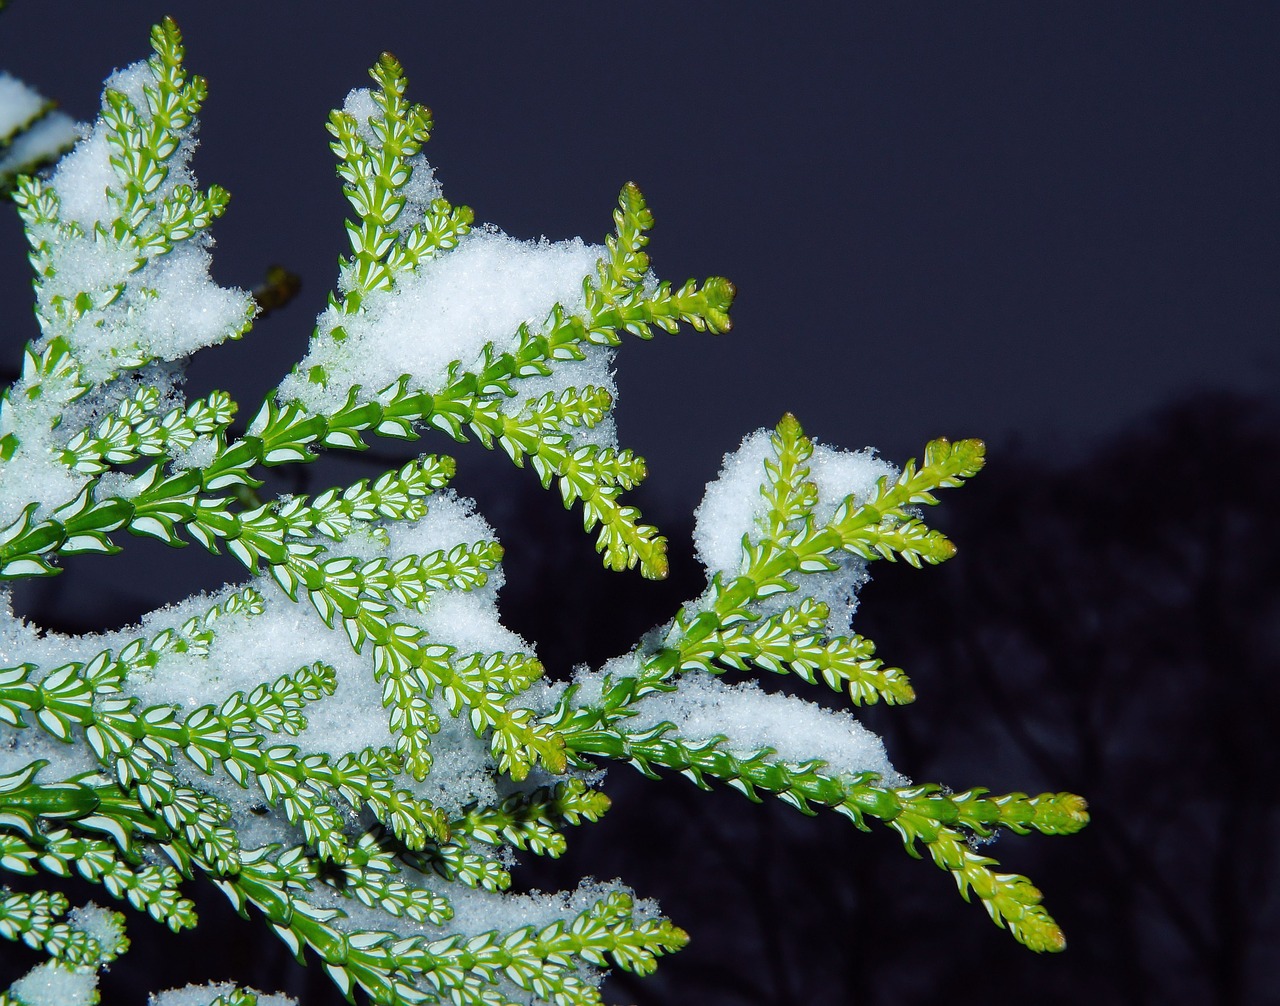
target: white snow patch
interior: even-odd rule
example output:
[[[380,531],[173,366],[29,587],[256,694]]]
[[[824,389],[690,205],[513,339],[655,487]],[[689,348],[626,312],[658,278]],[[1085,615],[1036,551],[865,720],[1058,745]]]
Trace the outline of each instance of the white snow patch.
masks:
[[[83,931],[94,938],[106,956],[115,956],[119,954],[125,942],[125,934],[122,914],[99,906],[91,902],[85,905],[72,909],[68,916],[68,921],[73,928]]]
[[[424,263],[415,273],[403,276],[394,291],[369,293],[359,314],[345,315],[335,307],[321,314],[309,354],[278,389],[282,400],[296,399],[313,409],[331,412],[343,404],[350,386],[361,385],[366,399],[406,374],[414,387],[434,392],[445,386],[448,364],[459,360],[464,368],[475,364],[484,346],[492,341],[498,349],[510,348],[521,323],[538,331],[557,302],[571,313],[584,310],[583,279],[593,274],[603,249],[578,240],[521,242],[494,229],[475,229],[465,235],[454,249]],[[327,375],[323,385],[310,382],[309,373],[318,365]],[[346,337],[334,335],[339,326]]]
[[[695,511],[694,543],[697,556],[710,573],[722,572],[735,576],[741,565],[743,536],[759,539],[768,508],[761,490],[766,478],[765,461],[771,454],[770,430],[760,429],[746,436],[737,451],[725,454],[719,476],[707,485],[703,499]]]
[[[188,985],[179,989],[174,989],[150,995],[147,1006],[208,1006],[220,996],[228,997],[242,987],[226,982],[201,985]],[[267,994],[249,989],[257,998],[257,1006],[298,1006],[297,1000],[282,994]]]
[[[87,969],[70,970],[50,962],[33,969],[11,985],[9,991],[20,1001],[29,1006],[87,1006],[94,1001],[97,983],[97,972]]]
[[[19,129],[31,122],[47,106],[47,102],[39,93],[8,73],[0,71],[0,140],[6,139]]]
[[[642,730],[666,721],[673,724],[679,737],[696,742],[723,734],[727,751],[741,758],[771,747],[779,760],[795,764],[817,759],[825,763],[825,773],[837,775],[873,772],[892,785],[901,778],[888,760],[882,740],[845,712],[835,712],[791,695],[765,693],[754,681],[731,686],[714,676],[700,671],[682,675],[676,691],[651,695],[636,703],[637,715],[627,721],[627,730]]]

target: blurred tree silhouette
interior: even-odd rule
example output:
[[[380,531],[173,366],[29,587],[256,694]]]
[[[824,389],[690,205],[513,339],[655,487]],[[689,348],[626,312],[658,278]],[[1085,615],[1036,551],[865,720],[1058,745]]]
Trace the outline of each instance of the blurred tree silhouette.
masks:
[[[930,639],[915,638],[900,618],[896,633],[875,630],[920,683],[920,690],[944,714],[903,719],[898,759],[916,771],[935,772],[933,751],[958,748],[955,732],[987,711],[988,732],[969,744],[1008,751],[1009,771],[1001,784],[1034,788],[1051,777],[1089,797],[1095,823],[1071,851],[1075,871],[1055,885],[1051,867],[1036,874],[1076,902],[1061,909],[1073,941],[1071,973],[1090,983],[1076,991],[1120,1002],[1252,1003],[1273,1000],[1279,987],[1267,960],[1277,944],[1276,884],[1280,853],[1271,837],[1278,818],[1274,787],[1280,755],[1272,726],[1280,709],[1280,540],[1272,530],[1280,473],[1270,461],[1280,450],[1280,425],[1273,405],[1223,394],[1199,396],[1161,413],[1080,464],[1056,470],[1024,459],[993,464],[964,506],[951,509],[962,558],[930,581],[927,596],[915,596],[932,615]],[[901,602],[874,603],[868,594],[868,621],[904,610]]]

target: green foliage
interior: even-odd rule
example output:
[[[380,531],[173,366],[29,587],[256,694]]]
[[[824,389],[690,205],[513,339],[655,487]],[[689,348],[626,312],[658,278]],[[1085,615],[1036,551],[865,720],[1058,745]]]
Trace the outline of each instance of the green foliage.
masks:
[[[981,442],[930,442],[921,461],[826,506],[811,467],[815,447],[789,414],[773,430],[756,482],[762,513],[743,534],[737,568],[714,570],[705,591],[626,657],[567,686],[546,681],[535,656],[430,621],[449,602],[485,593],[503,552],[483,534],[425,546],[415,530],[466,518],[447,491],[454,459],[426,452],[379,476],[313,494],[258,500],[263,468],[311,462],[325,450],[364,450],[372,437],[414,441],[428,428],[502,450],[580,513],[608,568],[665,576],[665,539],[620,497],[646,476],[642,458],[597,436],[613,409],[608,386],[579,380],[548,388],[546,379],[609,359],[625,333],[728,330],[733,287],[719,277],[675,287],[652,276],[645,249],[653,219],[635,185],[625,185],[595,270],[581,279],[581,296],[449,363],[436,378],[406,372],[374,388],[344,377],[349,346],[377,334],[385,307],[469,239],[473,214],[423,186],[431,113],[408,100],[402,67],[385,54],[373,68],[368,113],[350,103],[327,123],[352,218],[346,226],[350,247],[308,357],[238,432],[235,401],[221,390],[188,403],[162,366],[248,329],[256,307],[246,294],[215,289],[201,271],[192,286],[170,286],[167,270],[208,248],[207,229],[228,205],[223,189],[198,190],[186,162],[205,83],[185,72],[179,31],[168,21],[153,30],[150,62],[106,91],[94,136],[110,165],[97,215],[77,208],[64,176],[20,178],[13,195],[31,244],[41,335],[26,348],[22,374],[0,401],[0,501],[11,508],[0,535],[0,579],[54,576],[78,554],[119,552],[130,534],[230,555],[255,578],[251,585],[190,603],[117,637],[42,642],[11,616],[4,628],[31,656],[0,671],[0,727],[30,760],[0,779],[0,867],[16,874],[80,875],[175,931],[197,923],[183,884],[202,874],[245,916],[259,916],[301,961],[318,959],[341,991],[385,1004],[596,1003],[599,967],[646,973],[688,938],[617,887],[597,884],[535,906],[507,893],[514,852],[560,856],[567,827],[597,821],[610,802],[594,785],[599,760],[621,760],[648,774],[676,770],[704,787],[723,782],[757,801],[767,792],[809,814],[828,807],[864,830],[877,821],[896,830],[913,856],[926,852],[1018,940],[1035,950],[1060,950],[1064,939],[1027,878],[1001,873],[975,846],[999,830],[1068,834],[1088,821],[1080,798],[904,784],[880,771],[737,741],[732,722],[707,735],[645,712],[729,670],[781,673],[846,694],[854,704],[909,704],[915,694],[902,671],[880,661],[870,640],[837,628],[818,587],[878,559],[937,564],[955,550],[918,512],[982,468]],[[125,949],[117,919],[78,929],[61,894],[38,892],[0,898],[0,934],[44,951],[64,976],[91,975]],[[380,743],[317,735],[309,721],[347,702],[355,719],[364,680],[381,715]],[[181,305],[194,295],[210,307],[211,327],[186,335]],[[164,682],[195,667],[200,690],[177,702]],[[210,991],[211,1001],[246,1006],[254,993]],[[283,668],[271,647],[301,624]],[[451,772],[478,795],[458,800]],[[29,1002],[17,984],[3,1001]]]

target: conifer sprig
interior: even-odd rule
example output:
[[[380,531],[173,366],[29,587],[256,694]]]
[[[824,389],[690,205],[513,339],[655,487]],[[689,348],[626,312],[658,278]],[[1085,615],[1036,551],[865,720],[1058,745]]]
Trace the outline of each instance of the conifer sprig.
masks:
[[[875,821],[894,829],[914,856],[925,852],[1024,945],[1059,950],[1064,940],[1032,884],[976,850],[999,830],[1069,835],[1088,821],[1081,798],[906,784],[847,715],[724,685],[724,671],[785,673],[848,695],[853,704],[911,702],[914,687],[842,618],[872,559],[939,563],[955,550],[918,512],[981,469],[982,443],[931,441],[921,462],[832,496],[831,454],[785,415],[741,495],[756,501],[735,558],[710,560],[707,590],[606,672],[579,671],[570,686],[545,681],[542,663],[500,623],[492,598],[504,552],[486,525],[448,489],[454,458],[425,452],[378,475],[308,494],[265,496],[266,468],[309,464],[327,450],[364,450],[373,436],[413,441],[430,431],[500,449],[580,514],[608,568],[666,575],[666,541],[622,496],[646,478],[645,460],[612,439],[612,356],[627,334],[729,330],[734,287],[720,277],[674,285],[654,275],[646,249],[654,219],[636,185],[623,186],[603,248],[519,245],[445,199],[423,154],[432,114],[409,99],[404,69],[387,54],[327,122],[350,217],[349,248],[306,357],[236,432],[236,401],[220,390],[188,402],[172,364],[247,329],[258,307],[250,293],[217,288],[208,277],[209,228],[229,204],[222,188],[199,189],[190,164],[205,81],[186,72],[181,34],[170,20],[152,30],[152,58],[114,74],[86,139],[50,175],[17,179],[13,196],[31,245],[41,336],[25,348],[20,378],[0,396],[0,581],[52,575],[84,553],[113,554],[133,535],[231,556],[257,580],[103,638],[41,636],[9,614],[4,636],[23,652],[0,671],[0,740],[30,758],[0,779],[0,868],[16,874],[80,875],[174,931],[197,923],[184,883],[209,878],[244,916],[258,915],[300,960],[318,960],[343,993],[386,1005],[598,1004],[600,969],[616,966],[644,975],[688,937],[612,883],[557,897],[511,894],[516,853],[561,856],[569,827],[597,821],[610,804],[587,773],[600,758],[780,799],[807,814],[827,807],[865,829]],[[0,936],[40,949],[50,961],[0,995],[0,1005],[28,1006],[34,983],[76,980],[75,1006],[90,1002],[97,971],[126,948],[118,916],[45,892],[0,894]],[[564,274],[499,328],[444,332],[441,359],[399,355],[452,263],[504,243]],[[49,113],[38,101],[25,122],[0,123],[0,186],[7,184],[3,147]],[[209,986],[211,1006],[253,1006],[254,993]],[[721,717],[698,726],[698,702]],[[389,322],[406,302],[414,320]]]
[[[924,842],[937,866],[952,872],[965,899],[975,892],[997,925],[1007,926],[1018,941],[1036,951],[1060,951],[1066,945],[1061,929],[1040,905],[1041,894],[1025,877],[993,872],[996,860],[974,853],[967,843],[969,834],[986,838],[1003,825],[1022,833],[1034,829],[1046,834],[1071,834],[1088,822],[1082,799],[1071,794],[1045,794],[1029,799],[1019,793],[977,801],[976,791],[949,797],[937,786],[897,788],[883,786],[873,776],[837,777],[824,772],[821,760],[795,765],[779,760],[768,747],[745,757],[727,750],[725,735],[694,739],[681,738],[670,722],[629,734],[624,726],[586,720],[580,729],[570,722],[559,727],[573,752],[626,761],[647,775],[656,776],[659,767],[681,773],[703,788],[709,788],[708,779],[718,780],[758,802],[760,791],[771,793],[806,814],[815,813],[814,806],[827,806],[862,826],[869,815],[899,832],[908,851],[917,856],[916,841]]]
[[[644,659],[634,677],[605,678],[599,703],[578,704],[571,687],[549,718],[573,753],[624,760],[650,776],[660,767],[679,772],[705,788],[713,778],[757,800],[759,791],[770,792],[808,814],[815,804],[836,809],[862,828],[868,815],[894,828],[914,856],[921,841],[937,865],[952,873],[966,901],[975,892],[995,922],[1033,950],[1060,950],[1066,945],[1060,929],[1040,905],[1040,892],[1023,877],[993,872],[994,860],[971,851],[967,837],[987,838],[1003,826],[1020,833],[1070,834],[1088,822],[1084,801],[1071,794],[989,797],[983,788],[950,795],[938,785],[892,788],[870,773],[850,778],[827,772],[821,759],[789,764],[765,746],[748,755],[732,750],[727,734],[687,737],[670,721],[639,729],[628,726],[647,696],[680,691],[682,674],[757,669],[794,674],[812,685],[820,677],[831,689],[847,691],[853,702],[910,703],[916,694],[901,671],[873,658],[874,644],[862,637],[828,633],[828,606],[804,594],[805,577],[837,574],[842,551],[863,560],[901,556],[913,565],[946,560],[955,551],[948,540],[926,526],[908,507],[936,503],[935,490],[958,486],[982,467],[983,445],[977,441],[931,441],[922,466],[910,461],[895,479],[881,478],[864,501],[847,494],[825,520],[818,517],[819,493],[808,466],[814,448],[793,416],[786,415],[774,430],[759,492],[765,505],[754,532],[744,534],[740,567],[735,577],[713,576],[703,597],[681,610],[663,635],[664,644]],[[765,607],[797,593],[802,600],[772,610]]]
[[[394,414],[390,417],[368,413],[345,423],[324,442],[359,447],[363,431],[412,438],[419,423],[434,426],[461,440],[468,431],[488,447],[497,441],[519,467],[528,459],[546,488],[556,479],[566,506],[582,501],[584,529],[601,526],[596,545],[608,567],[618,570],[638,566],[647,578],[666,576],[665,542],[653,527],[640,523],[638,510],[617,503],[617,495],[644,477],[643,459],[574,444],[571,428],[583,422],[576,410],[562,410],[551,424],[545,403],[515,415],[503,406],[524,380],[547,376],[558,361],[581,360],[590,348],[618,346],[623,331],[649,339],[653,325],[673,333],[682,322],[710,332],[728,331],[733,287],[716,277],[699,286],[691,281],[673,292],[668,283],[647,284],[648,258],[643,250],[653,218],[637,188],[629,183],[620,194],[614,235],[605,240],[609,255],[600,261],[597,277],[584,279],[586,312],[574,315],[557,304],[539,330],[522,325],[510,350],[486,344],[477,370],[462,369],[467,361],[454,361],[446,386],[436,394],[413,393],[409,374],[378,392],[376,401]],[[406,80],[398,62],[385,54],[371,73],[379,87],[370,94],[379,111],[363,122],[349,111],[334,112],[329,122],[345,191],[360,221],[347,224],[354,254],[343,265],[343,298],[330,302],[344,315],[358,314],[372,291],[387,291],[429,257],[449,251],[470,226],[471,212],[436,198],[417,223],[400,219],[410,208],[403,191],[423,164],[418,155],[430,132],[430,111],[405,99]],[[308,374],[311,381],[325,385],[331,378],[324,366],[316,364]],[[351,389],[344,412],[356,412],[357,389]],[[348,336],[340,324],[329,337],[340,341]]]
[[[369,73],[379,87],[371,94],[379,112],[363,122],[347,111],[333,111],[327,127],[335,138],[330,147],[339,158],[338,173],[344,182],[343,190],[358,219],[346,223],[353,254],[341,262],[342,282],[347,291],[341,303],[345,313],[354,313],[368,292],[393,288],[398,274],[414,269],[421,261],[450,248],[469,230],[473,217],[468,207],[452,208],[444,199],[434,199],[421,219],[407,228],[397,225],[406,206],[405,187],[412,177],[416,157],[429,138],[432,124],[430,109],[406,100],[407,81],[399,62],[385,52]]]

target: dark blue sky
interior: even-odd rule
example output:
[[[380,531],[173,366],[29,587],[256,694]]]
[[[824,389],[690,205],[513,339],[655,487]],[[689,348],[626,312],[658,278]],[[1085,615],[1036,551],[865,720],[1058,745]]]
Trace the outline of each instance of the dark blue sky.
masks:
[[[322,124],[383,48],[395,52],[410,74],[411,96],[432,106],[438,127],[428,151],[450,198],[517,236],[603,238],[619,186],[632,178],[645,190],[658,221],[650,251],[663,278],[725,274],[740,287],[735,331],[719,339],[693,334],[626,347],[619,361],[621,439],[650,459],[650,491],[687,509],[740,436],[792,409],[815,437],[853,448],[873,443],[899,462],[936,435],[1028,438],[1069,448],[1104,435],[1170,397],[1200,386],[1277,392],[1280,318],[1275,54],[1280,37],[1280,9],[1270,4],[850,4],[809,14],[805,6],[383,3],[364,15],[326,3],[16,3],[0,19],[0,63],[83,118],[92,114],[104,74],[147,53],[147,25],[169,12],[186,32],[189,66],[210,80],[197,174],[232,191],[231,211],[216,227],[218,279],[249,287],[272,261],[303,275],[303,296],[195,377],[228,386],[248,407],[301,353],[342,251],[344,208]],[[0,279],[7,304],[28,297],[11,213],[0,222]]]

